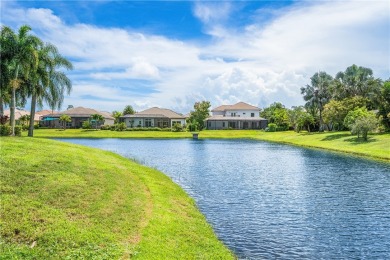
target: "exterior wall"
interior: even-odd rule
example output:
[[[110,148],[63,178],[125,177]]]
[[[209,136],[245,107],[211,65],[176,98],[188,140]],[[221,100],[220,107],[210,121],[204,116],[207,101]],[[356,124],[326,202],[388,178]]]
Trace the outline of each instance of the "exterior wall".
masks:
[[[226,110],[225,116],[232,116],[232,113],[235,114],[236,117],[251,117],[251,114],[254,113],[254,117],[259,117],[259,110]]]
[[[104,125],[114,125],[114,119],[105,119],[104,121]]]
[[[225,111],[216,111],[211,113],[213,114],[211,115],[217,116],[215,115],[220,115],[225,116]]]
[[[206,124],[207,129],[212,130],[229,129],[227,128],[240,129],[263,129],[267,127],[267,120],[252,121],[238,120],[220,121],[222,120],[207,120],[207,126]]]
[[[180,122],[181,126],[185,126],[186,122],[186,120],[184,119],[171,119],[170,126],[172,127],[173,126],[175,122]]]
[[[70,121],[67,125],[67,128],[81,128],[84,121],[88,121],[92,118],[88,117],[71,117],[71,123]],[[58,128],[62,128],[63,126],[63,122],[60,122],[58,117],[54,120],[50,121],[45,121],[41,122],[41,126],[47,127]],[[112,119],[104,119],[104,122],[100,122],[98,123],[98,127],[105,124],[108,125],[112,125],[114,124],[114,120]],[[95,126],[93,122],[92,124],[93,128]]]
[[[168,127],[172,127],[174,123],[175,122],[179,122],[183,126],[185,125],[186,121],[185,119],[175,119],[159,118],[125,118],[123,122],[125,122],[126,126],[130,128],[133,127],[159,127],[161,128]],[[146,122],[150,119],[151,125],[147,126]],[[130,122],[133,121],[133,124]]]

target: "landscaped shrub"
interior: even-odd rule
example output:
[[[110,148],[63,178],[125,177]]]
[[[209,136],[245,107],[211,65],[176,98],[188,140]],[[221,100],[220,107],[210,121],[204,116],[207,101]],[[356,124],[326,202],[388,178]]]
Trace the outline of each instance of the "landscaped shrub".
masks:
[[[34,124],[34,129],[39,129],[40,128],[39,124]]]
[[[88,121],[84,121],[82,124],[82,128],[85,129],[91,129],[92,127],[91,123]]]
[[[111,125],[104,125],[100,126],[100,129],[103,130],[111,130]]]
[[[15,131],[15,136],[21,136],[22,130],[22,126],[19,125],[15,126],[15,128],[14,133]]]
[[[121,123],[115,124],[116,127],[115,128],[116,131],[122,131],[126,130],[127,127],[125,123],[123,122]]]
[[[0,136],[7,136],[11,135],[12,130],[10,125],[0,125]]]
[[[174,132],[179,132],[183,131],[183,128],[181,124],[175,123],[172,127],[171,131]]]
[[[271,124],[268,124],[268,127],[264,130],[267,132],[276,132],[277,128],[277,125],[273,123],[269,123]]]

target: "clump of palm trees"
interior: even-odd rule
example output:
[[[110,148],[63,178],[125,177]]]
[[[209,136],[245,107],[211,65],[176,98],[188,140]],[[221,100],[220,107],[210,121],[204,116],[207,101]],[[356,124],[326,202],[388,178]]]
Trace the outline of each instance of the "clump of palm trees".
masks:
[[[0,93],[0,116],[4,116],[4,105],[7,104],[10,108],[10,122],[12,130],[12,135],[15,135],[15,110],[16,106],[26,105],[27,99],[31,98],[31,105],[29,131],[28,135],[33,137],[35,109],[37,105],[42,107],[44,103],[48,104],[52,110],[61,107],[65,93],[69,94],[72,88],[71,81],[66,75],[63,69],[69,70],[73,69],[72,63],[60,54],[55,46],[49,43],[45,43],[37,37],[31,34],[31,28],[27,25],[22,25],[16,33],[10,27],[4,26],[1,28],[0,51],[1,58]]]

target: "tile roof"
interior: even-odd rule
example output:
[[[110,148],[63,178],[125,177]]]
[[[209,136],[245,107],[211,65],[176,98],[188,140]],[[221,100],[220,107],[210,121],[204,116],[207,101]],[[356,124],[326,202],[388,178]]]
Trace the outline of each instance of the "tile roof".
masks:
[[[233,105],[222,105],[211,110],[213,112],[218,111],[235,110],[256,110],[260,111],[260,108],[253,106],[244,102],[239,102]]]
[[[49,116],[58,117],[64,114],[68,115],[71,117],[89,117],[94,114],[98,114],[102,115],[105,119],[114,119],[108,112],[104,112],[98,111],[94,109],[81,107],[75,107],[77,108],[73,108],[59,112],[56,112]]]
[[[157,117],[160,118],[166,118],[181,119],[185,119],[185,116],[184,116],[169,109],[154,107],[135,113],[134,115],[130,115],[128,114],[121,117],[127,118],[125,117],[135,118],[143,117],[142,118],[148,117],[155,118]]]
[[[20,117],[26,115],[30,115],[30,111],[24,110],[15,109],[15,120],[19,120]],[[34,117],[34,121],[39,121],[41,115],[40,115],[36,113]],[[8,109],[4,111],[4,115],[10,117],[10,109]]]

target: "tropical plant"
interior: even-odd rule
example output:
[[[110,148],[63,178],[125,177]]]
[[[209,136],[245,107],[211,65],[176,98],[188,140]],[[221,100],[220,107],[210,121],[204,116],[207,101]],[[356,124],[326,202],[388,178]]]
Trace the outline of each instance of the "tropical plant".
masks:
[[[45,44],[38,47],[38,65],[36,70],[31,73],[29,79],[26,81],[28,85],[28,91],[31,97],[31,108],[30,115],[34,118],[35,115],[36,105],[42,107],[45,101],[50,106],[53,111],[56,108],[60,109],[63,101],[65,92],[69,94],[72,88],[72,85],[70,80],[62,70],[63,68],[70,70],[73,68],[72,63],[62,56],[59,53],[56,47],[50,44]],[[33,137],[33,119],[30,120],[30,126],[28,135]]]
[[[301,92],[304,96],[303,97],[306,102],[305,106],[308,110],[312,112],[313,117],[315,118],[317,111],[319,114],[319,130],[322,131],[324,130],[323,123],[323,119],[322,114],[325,104],[328,103],[331,98],[331,88],[333,80],[332,76],[331,76],[325,72],[319,72],[314,74],[311,78],[311,84],[301,88]]]
[[[115,125],[117,122],[118,124],[121,116],[122,116],[122,112],[117,111],[113,111],[112,114],[112,118],[113,116],[115,120],[114,121]]]
[[[82,124],[82,129],[91,129],[92,127],[92,125],[90,121],[83,121]]]
[[[122,114],[125,115],[131,115],[135,114],[135,111],[131,105],[127,105],[124,109]]]
[[[295,131],[299,133],[305,126],[310,133],[310,125],[314,124],[314,120],[313,116],[309,113],[305,111],[304,107],[300,106],[296,107],[292,107],[292,108],[289,112],[289,117],[291,126],[293,127]]]
[[[22,126],[28,125],[30,118],[31,118],[30,115],[24,114],[26,115],[22,115],[19,119],[19,123],[20,122]]]
[[[11,135],[15,135],[15,109],[17,101],[16,98],[16,92],[22,83],[21,78],[28,78],[30,72],[35,70],[38,65],[38,56],[37,47],[42,43],[40,39],[30,34],[31,29],[28,25],[24,25],[19,28],[17,35],[11,28],[4,26],[1,29],[1,49],[2,63],[5,63],[1,67],[5,69],[6,76],[9,81],[8,87],[2,85],[2,91],[6,91],[11,92],[10,97],[10,119],[12,131]],[[5,78],[1,81],[8,81]],[[3,94],[0,95],[3,99]]]
[[[390,80],[384,82],[383,86],[382,86],[380,94],[378,98],[379,107],[378,108],[378,113],[382,118],[382,123],[387,130],[390,130]]]
[[[261,116],[267,119],[269,123],[275,123],[277,126],[278,130],[288,130],[289,126],[289,116],[288,111],[284,106],[283,104],[279,102],[275,102],[268,107],[261,111],[260,116]]]
[[[97,130],[98,124],[101,122],[105,123],[104,122],[104,117],[102,115],[98,114],[93,114],[92,116],[91,114],[91,119],[94,120],[95,126],[95,130]]]
[[[183,131],[183,126],[181,124],[177,123],[176,123],[174,124],[173,125],[171,131],[174,132],[179,132]]]
[[[195,131],[204,129],[205,125],[204,121],[209,117],[209,109],[211,105],[209,101],[203,101],[199,102],[194,103],[194,111],[191,111],[189,116],[187,119],[188,124],[195,129],[197,128],[198,129],[193,131]]]
[[[63,123],[63,127],[65,131],[66,128],[66,123],[71,122],[71,117],[68,115],[64,114],[60,116],[59,121]]]

